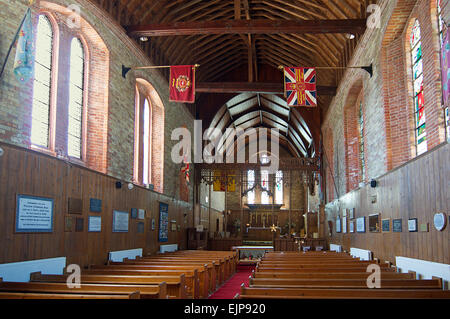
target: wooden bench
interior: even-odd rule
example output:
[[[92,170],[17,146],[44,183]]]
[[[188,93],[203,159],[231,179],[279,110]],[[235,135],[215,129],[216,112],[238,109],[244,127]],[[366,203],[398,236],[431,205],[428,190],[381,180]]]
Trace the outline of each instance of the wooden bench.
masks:
[[[291,279],[293,278],[285,279],[261,278],[251,278],[249,282],[249,287],[260,288],[322,288],[326,289],[333,288],[331,289],[348,288],[356,289],[360,288],[363,289],[368,289],[367,283],[366,279]],[[421,280],[411,279],[380,279],[380,289],[433,289],[442,290],[442,280],[440,279]]]
[[[269,278],[290,279],[351,279],[366,280],[370,274],[367,272],[339,273],[335,273],[330,270],[330,272],[307,273],[289,272],[285,272],[281,273],[277,272],[253,272],[251,278],[264,278],[271,279]],[[381,272],[381,280],[388,279],[415,279],[415,275],[409,273],[385,272]]]
[[[109,295],[93,294],[89,295],[85,294],[69,294],[47,293],[18,293],[0,292],[0,299],[140,299],[140,295],[138,291],[133,293],[122,295]]]
[[[210,259],[212,258],[216,259],[218,258],[225,263],[225,278],[229,278],[234,272],[235,274],[238,261],[238,257],[236,252],[222,251],[196,251],[189,250],[185,251],[180,251],[168,253],[160,254],[155,257],[180,257],[197,258],[201,257]]]
[[[90,267],[89,272],[84,271],[85,274],[90,274],[91,271],[99,271],[108,272],[121,270],[123,275],[152,275],[152,271],[161,275],[169,275],[172,271],[176,271],[178,275],[184,273],[186,277],[186,283],[188,287],[188,294],[195,299],[208,297],[208,278],[207,273],[205,270],[205,266],[201,267],[197,266],[155,266],[131,265],[121,264],[123,265],[95,266],[96,265]]]
[[[181,266],[197,266],[201,267],[204,266],[206,270],[208,278],[208,292],[211,293],[213,292],[218,284],[216,281],[217,271],[220,271],[215,264],[210,262],[204,261],[186,260],[182,259],[174,260],[162,260],[140,259],[134,260],[125,260],[122,262],[109,262],[108,265],[124,265],[122,264],[131,265],[158,266],[174,266],[172,265]]]
[[[53,283],[31,282],[0,282],[0,292],[9,293],[38,293],[61,294],[72,294],[95,295],[129,295],[139,290],[141,300],[142,299],[167,299],[166,283],[162,283],[158,285],[115,285],[111,284],[107,285],[97,284],[81,284],[79,288],[69,288],[66,283]]]
[[[83,275],[95,275],[126,276],[131,276],[135,277],[144,276],[170,276],[185,275],[186,294],[188,299],[199,299],[199,285],[198,274],[196,269],[192,270],[138,270],[116,269],[105,269],[87,270],[83,270]]]
[[[191,250],[180,251],[160,254],[156,256],[176,256],[193,257],[193,256],[197,257],[220,258],[224,258],[225,260],[228,276],[227,278],[237,271],[236,270],[238,260],[238,254],[234,251],[213,251]]]
[[[427,289],[335,289],[281,288],[258,288],[246,287],[242,285],[240,294],[234,298],[245,299],[450,299],[450,291]]]
[[[208,266],[208,268],[212,268],[215,270],[210,272],[210,287],[214,290],[216,287],[221,285],[226,279],[228,274],[226,270],[226,266],[224,260],[217,258],[216,259],[203,257],[182,257],[184,256],[176,257],[148,257],[138,258],[133,262],[157,263],[176,264],[180,264],[184,263],[189,264],[197,264],[202,263]]]
[[[187,299],[187,289],[185,281],[185,275],[183,274],[171,276],[132,276],[110,275],[88,275],[82,274],[79,281],[83,284],[88,283],[93,284],[110,284],[133,285],[158,285],[163,282],[165,282],[167,286],[167,292],[169,299]],[[69,275],[43,275],[39,272],[30,274],[30,282],[64,283],[67,282]]]

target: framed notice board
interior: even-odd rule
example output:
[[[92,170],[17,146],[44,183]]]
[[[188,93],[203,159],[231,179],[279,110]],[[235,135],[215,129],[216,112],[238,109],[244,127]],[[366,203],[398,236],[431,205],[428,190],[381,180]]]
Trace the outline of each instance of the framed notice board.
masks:
[[[33,196],[23,195],[18,194],[16,200],[16,212],[15,233],[24,233],[28,232],[33,233],[49,233],[53,232],[53,228],[54,200],[50,198],[46,198]]]
[[[159,242],[167,242],[168,240],[169,227],[168,212],[168,204],[163,203],[159,203]]]

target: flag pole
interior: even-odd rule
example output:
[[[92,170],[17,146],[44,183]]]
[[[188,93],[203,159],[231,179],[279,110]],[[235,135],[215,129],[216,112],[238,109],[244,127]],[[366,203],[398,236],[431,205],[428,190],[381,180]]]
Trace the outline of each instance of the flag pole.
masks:
[[[370,77],[374,76],[373,75],[373,64],[368,65],[370,66],[362,66],[344,67],[315,67],[315,69],[323,69],[327,70],[336,69],[362,69],[366,71],[370,74]],[[280,65],[277,67],[281,70],[284,69],[284,66]]]
[[[171,66],[164,65],[160,66],[151,66],[133,67],[125,67],[123,64],[122,67],[122,74],[123,78],[126,78],[127,73],[131,70],[138,70],[151,69],[166,68],[170,68]],[[199,64],[195,64],[194,67],[194,69],[198,68],[200,66]]]
[[[16,42],[16,41],[21,29],[22,29],[24,23],[29,10],[31,10],[32,9],[28,8],[23,18],[15,35],[7,53],[6,57],[1,69],[0,74],[0,80],[2,76],[5,69],[6,65],[8,61],[13,47]],[[33,1],[30,1],[30,5],[31,5]]]

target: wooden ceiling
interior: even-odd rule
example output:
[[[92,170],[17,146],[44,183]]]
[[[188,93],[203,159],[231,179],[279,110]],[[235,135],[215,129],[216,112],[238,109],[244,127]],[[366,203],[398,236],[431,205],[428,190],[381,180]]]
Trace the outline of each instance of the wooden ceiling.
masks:
[[[219,101],[217,105],[207,105],[214,110],[199,110],[201,96],[211,94],[202,92],[216,92],[241,94],[245,92],[266,94],[279,92],[268,92],[267,87],[279,90],[278,83],[281,76],[273,77],[274,71],[264,72],[268,67],[277,70],[279,65],[288,66],[344,67],[349,63],[355,48],[365,29],[365,19],[370,15],[366,8],[377,0],[93,0],[110,13],[125,29],[130,37],[135,39],[156,65],[176,65],[199,64],[196,75],[196,82],[201,91],[196,94],[196,106],[190,106],[193,114],[198,118],[211,120],[225,103]],[[321,118],[327,110],[336,89],[345,70],[319,69],[317,73],[317,83],[320,87],[318,101]],[[235,84],[225,83],[231,78],[240,83],[249,83],[243,91],[230,91],[230,87],[236,88]],[[266,87],[262,87],[258,91],[258,83],[266,83]],[[139,40],[144,35],[148,36],[148,42]],[[169,74],[168,70],[162,70],[163,74],[168,78]],[[212,87],[217,91],[208,91]],[[353,40],[348,36],[354,34]],[[218,82],[220,87],[217,92]]]

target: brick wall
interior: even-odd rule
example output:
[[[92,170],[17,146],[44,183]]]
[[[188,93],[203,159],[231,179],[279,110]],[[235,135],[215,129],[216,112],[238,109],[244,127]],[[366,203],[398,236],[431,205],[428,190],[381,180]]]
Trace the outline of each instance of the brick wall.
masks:
[[[89,62],[93,72],[107,77],[107,81],[101,81],[101,77],[90,77],[88,123],[93,129],[87,132],[88,145],[92,145],[87,166],[122,180],[131,181],[133,176],[134,138],[134,113],[136,76],[148,81],[154,87],[160,98],[165,122],[155,121],[154,126],[159,129],[155,139],[165,139],[159,152],[165,173],[154,177],[162,187],[156,190],[176,198],[180,198],[179,165],[171,162],[171,148],[177,142],[170,139],[171,133],[174,128],[185,126],[193,132],[193,118],[184,104],[168,102],[168,82],[158,70],[153,70],[128,73],[127,78],[122,78],[122,65],[130,66],[151,65],[152,63],[135,42],[128,37],[123,29],[105,12],[87,0],[56,0],[51,3],[40,0],[40,5],[51,10],[64,8],[72,4],[79,4],[81,8],[81,16],[96,32],[107,50],[97,48],[89,50]],[[30,87],[32,81],[27,85],[20,85],[13,76],[12,71],[15,49],[13,51],[0,84],[0,140],[5,142],[29,148],[30,121],[28,116],[31,112],[32,97]],[[12,1],[0,0],[2,28],[0,32],[0,60],[4,61],[9,45],[26,10],[23,1]],[[109,67],[101,66],[98,60],[109,60]],[[192,186],[190,186],[190,203],[192,200]],[[102,90],[106,90],[106,95],[98,94]],[[94,41],[92,33],[88,39]],[[62,139],[57,142],[63,144]],[[107,113],[105,117],[101,112]],[[89,30],[85,31],[89,36]]]
[[[427,123],[428,151],[445,141],[444,113],[441,104],[441,95],[439,53],[439,44],[437,31],[436,4],[435,0],[400,0],[398,1],[379,1],[381,12],[380,28],[368,29],[361,39],[349,65],[368,65],[373,62],[374,72],[372,79],[360,69],[348,69],[339,86],[337,94],[333,100],[323,122],[322,129],[325,151],[330,162],[326,173],[328,200],[337,197],[330,194],[333,182],[330,175],[334,175],[337,191],[341,196],[355,188],[354,176],[360,165],[351,158],[356,149],[348,146],[355,143],[351,139],[346,126],[351,115],[346,109],[353,85],[360,77],[362,80],[365,127],[365,143],[366,181],[376,178],[415,157],[414,110],[412,94],[411,71],[408,45],[411,22],[418,18],[422,28],[422,45],[423,49],[425,106]]]

